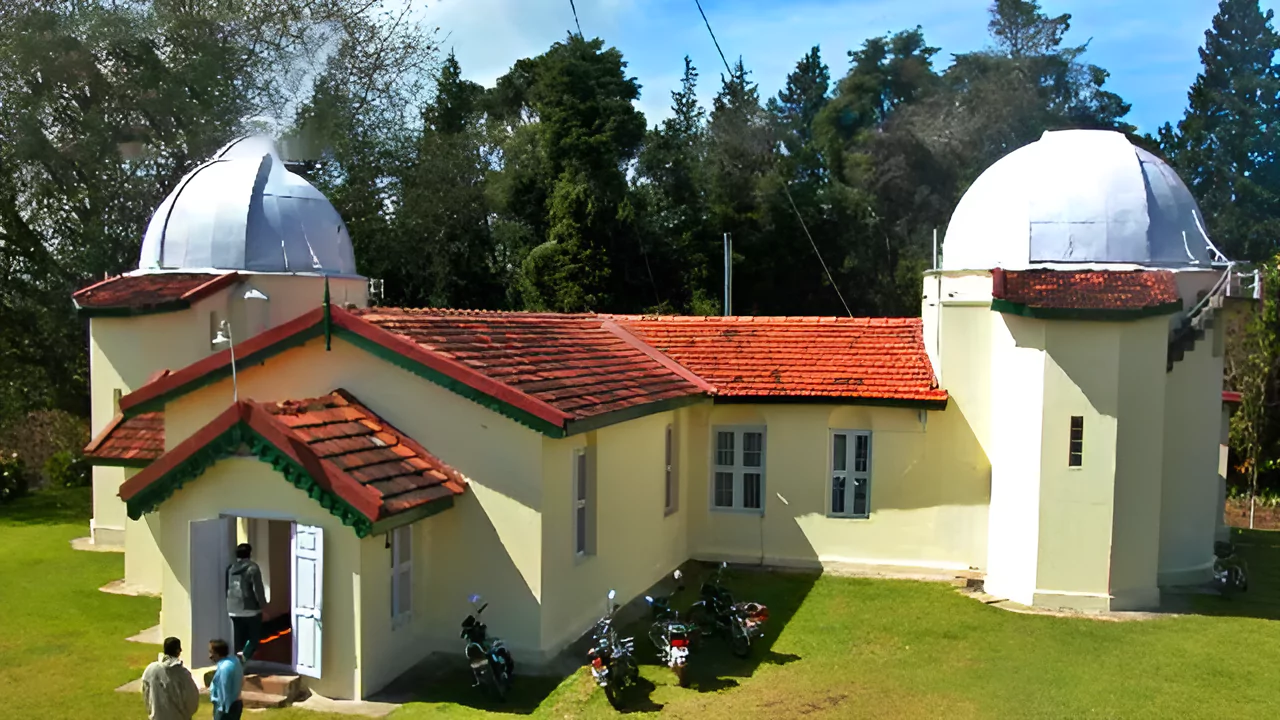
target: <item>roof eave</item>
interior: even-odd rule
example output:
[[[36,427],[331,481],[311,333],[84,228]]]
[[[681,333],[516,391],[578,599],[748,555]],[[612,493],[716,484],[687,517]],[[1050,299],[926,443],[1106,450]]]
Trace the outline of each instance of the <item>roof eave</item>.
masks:
[[[811,404],[846,405],[933,410],[946,410],[950,397],[943,392],[943,397],[926,399],[828,395],[728,395],[722,394],[715,396],[714,403],[727,405],[738,404]]]
[[[1089,308],[1061,308],[1039,307],[1011,301],[1001,298],[992,298],[990,310],[1007,314],[1031,318],[1049,320],[1120,321],[1130,321],[1172,314],[1183,311],[1183,302],[1179,300],[1152,306],[1132,308],[1093,309]]]

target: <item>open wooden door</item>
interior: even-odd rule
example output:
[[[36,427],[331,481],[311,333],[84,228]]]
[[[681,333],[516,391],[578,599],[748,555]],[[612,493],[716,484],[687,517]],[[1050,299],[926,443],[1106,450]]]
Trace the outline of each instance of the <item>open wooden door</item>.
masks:
[[[192,647],[186,648],[187,656],[193,658],[204,658],[208,650],[208,643],[215,639],[223,639],[230,645],[232,641],[230,620],[227,612],[225,575],[233,553],[234,526],[232,517],[190,522],[189,591],[191,615]]]
[[[294,523],[293,528],[292,559],[293,576],[292,581],[293,631],[295,667],[299,674],[315,678],[321,677],[322,646],[323,532],[322,528]]]

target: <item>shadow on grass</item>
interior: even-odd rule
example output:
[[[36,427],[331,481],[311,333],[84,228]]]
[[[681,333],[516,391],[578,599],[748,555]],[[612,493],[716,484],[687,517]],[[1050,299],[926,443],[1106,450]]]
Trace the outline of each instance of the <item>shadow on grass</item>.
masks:
[[[1178,596],[1167,598],[1166,609],[1173,611],[1220,617],[1237,617],[1280,620],[1280,531],[1232,529],[1232,540],[1247,568],[1249,585],[1247,591],[1227,596],[1212,594]]]
[[[800,659],[797,655],[773,651],[774,642],[804,601],[821,573],[815,572],[779,572],[729,568],[722,579],[737,601],[757,601],[769,606],[770,617],[763,635],[755,641],[747,658],[738,658],[731,653],[727,637],[696,638],[687,670],[687,689],[699,692],[715,692],[737,686],[764,664],[784,665]],[[565,679],[582,670],[590,640],[589,634],[575,642],[552,663],[555,673],[541,676],[522,674],[516,657],[517,675],[507,699],[499,702],[491,693],[473,685],[473,678],[460,653],[457,657],[440,654],[428,658],[375,695],[371,700],[396,703],[447,703],[495,713],[529,716],[542,706]],[[675,677],[660,660],[648,633],[653,621],[642,598],[619,614],[619,633],[624,637],[634,637],[638,664],[652,668],[644,673],[662,684],[677,685]],[[651,698],[658,684],[643,675],[624,693],[616,710],[623,714],[661,711],[664,706]],[[697,600],[700,584],[714,572],[714,567],[691,562],[685,566],[685,590],[672,594],[672,604],[684,618],[690,605]],[[668,586],[650,592],[668,593],[675,588]]]
[[[784,665],[800,659],[797,655],[773,651],[774,642],[798,610],[821,574],[817,572],[777,572],[752,568],[746,569],[728,568],[721,580],[737,602],[754,601],[768,606],[770,616],[763,635],[754,642],[748,657],[740,658],[731,653],[728,638],[717,635],[704,638],[695,636],[686,670],[687,688],[708,694],[738,686],[741,679],[750,678],[762,664]],[[671,606],[679,611],[682,618],[688,618],[688,608],[698,600],[700,585],[714,574],[716,566],[690,562],[685,569],[684,589],[671,595]],[[625,634],[636,638],[637,659],[641,664],[659,667],[659,676],[666,672],[673,685],[676,677],[667,670],[648,634],[653,620],[646,615],[622,627]]]
[[[33,492],[10,503],[0,505],[0,523],[15,525],[51,525],[84,523],[86,534],[88,531],[88,521],[92,514],[92,489],[88,487],[80,488],[58,488],[50,487]]]
[[[516,674],[507,697],[500,701],[487,687],[475,687],[472,673],[459,653],[456,667],[449,663],[447,658],[435,656],[398,678],[394,682],[371,699],[376,701],[399,703],[449,703],[498,714],[531,715],[561,683],[564,677],[520,675],[519,658],[516,658]]]

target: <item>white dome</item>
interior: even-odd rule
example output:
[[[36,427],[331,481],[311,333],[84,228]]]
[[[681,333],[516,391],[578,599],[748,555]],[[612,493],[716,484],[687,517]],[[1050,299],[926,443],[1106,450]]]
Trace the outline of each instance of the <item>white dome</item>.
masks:
[[[1203,218],[1193,197],[1171,167],[1152,154],[1131,144],[1122,133],[1096,130],[1047,131],[1042,138],[1007,155],[985,171],[961,198],[944,235],[942,270],[1016,269],[1053,264],[1115,264],[1166,267],[1205,267],[1222,258],[1205,233]]]
[[[143,239],[139,270],[204,269],[357,275],[351,240],[342,218],[324,196],[303,178],[287,170],[269,138],[253,137],[239,139],[220,150],[213,158],[186,175],[153,214]]]

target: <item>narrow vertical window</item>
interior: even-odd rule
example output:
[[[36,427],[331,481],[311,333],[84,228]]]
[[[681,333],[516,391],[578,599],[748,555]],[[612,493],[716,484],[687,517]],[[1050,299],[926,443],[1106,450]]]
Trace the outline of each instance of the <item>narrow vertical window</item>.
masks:
[[[391,615],[393,627],[399,627],[408,622],[411,617],[412,601],[412,526],[404,526],[391,531],[390,543],[391,547],[390,559],[391,565]]]
[[[1071,416],[1070,421],[1069,454],[1069,467],[1081,467],[1083,456],[1083,416]]]
[[[574,478],[575,494],[575,553],[579,556],[586,556],[588,549],[588,466],[586,449],[576,451],[575,456]]]
[[[120,403],[123,394],[122,389],[116,387],[113,391],[113,414],[120,414]]]
[[[836,430],[831,432],[831,459],[830,512],[832,516],[859,518],[867,518],[870,514],[871,445],[871,433],[867,431],[854,431]]]
[[[665,442],[664,511],[668,515],[676,511],[678,493],[676,473],[675,437],[673,425],[668,424],[665,431]]]

